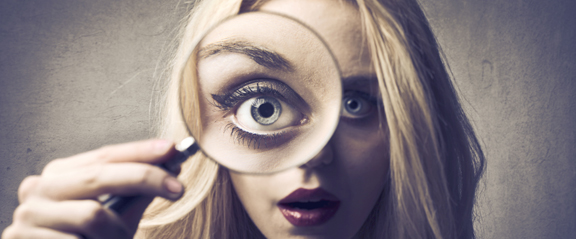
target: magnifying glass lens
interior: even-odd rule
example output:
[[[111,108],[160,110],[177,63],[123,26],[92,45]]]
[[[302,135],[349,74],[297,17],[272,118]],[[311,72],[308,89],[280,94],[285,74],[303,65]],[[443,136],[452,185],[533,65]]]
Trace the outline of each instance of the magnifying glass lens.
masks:
[[[341,110],[342,90],[339,69],[329,49],[314,31],[296,20],[276,14],[261,12],[253,12],[238,15],[223,22],[210,30],[195,48],[182,73],[180,89],[180,100],[184,120],[190,132],[206,155],[231,170],[247,173],[271,173],[304,164],[320,152],[328,142],[337,126]]]

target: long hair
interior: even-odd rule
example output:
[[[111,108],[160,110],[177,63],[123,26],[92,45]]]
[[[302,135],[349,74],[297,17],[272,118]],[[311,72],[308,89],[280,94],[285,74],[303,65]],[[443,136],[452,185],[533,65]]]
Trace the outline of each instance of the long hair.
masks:
[[[390,176],[386,187],[374,209],[357,234],[355,238],[402,238],[419,239],[423,238],[448,239],[474,238],[473,209],[477,185],[484,168],[484,156],[470,124],[461,107],[436,41],[424,14],[416,0],[356,0],[355,4],[360,14],[365,38],[371,53],[373,67],[376,71],[385,114],[381,114],[381,120],[388,128],[390,163]],[[146,211],[137,234],[139,238],[264,238],[242,207],[231,184],[228,171],[210,160],[200,152],[184,163],[179,179],[186,184],[186,193],[176,203],[157,198]],[[224,19],[242,12],[256,10],[263,1],[257,0],[197,0],[180,33],[181,41],[171,64],[172,71],[162,103],[163,112],[160,137],[169,138],[176,141],[186,137],[187,131],[181,118],[178,94],[180,71],[187,61],[187,54],[193,45],[207,29]],[[185,112],[200,112],[196,103],[185,105]],[[197,87],[192,83],[186,87]]]

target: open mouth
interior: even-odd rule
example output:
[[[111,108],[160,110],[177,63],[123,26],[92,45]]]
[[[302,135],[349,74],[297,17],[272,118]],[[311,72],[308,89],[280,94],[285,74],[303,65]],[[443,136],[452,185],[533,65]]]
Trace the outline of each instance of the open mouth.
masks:
[[[283,206],[287,208],[291,208],[295,210],[310,210],[326,208],[333,208],[339,204],[339,203],[335,201],[321,200],[322,201],[312,202],[297,202],[281,204]]]
[[[298,189],[279,202],[278,206],[282,214],[289,222],[295,226],[317,226],[326,222],[334,216],[338,209],[341,202],[333,195],[320,188],[310,190],[308,189]]]

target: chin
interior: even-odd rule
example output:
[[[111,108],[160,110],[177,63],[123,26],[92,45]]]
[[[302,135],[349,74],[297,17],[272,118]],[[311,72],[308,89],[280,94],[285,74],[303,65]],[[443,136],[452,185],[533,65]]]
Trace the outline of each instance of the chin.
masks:
[[[350,225],[342,225],[336,216],[330,220],[322,225],[310,226],[295,226],[284,218],[282,223],[282,229],[269,226],[272,224],[263,225],[263,227],[259,227],[265,236],[266,238],[275,239],[324,239],[351,239],[359,228],[350,228]]]

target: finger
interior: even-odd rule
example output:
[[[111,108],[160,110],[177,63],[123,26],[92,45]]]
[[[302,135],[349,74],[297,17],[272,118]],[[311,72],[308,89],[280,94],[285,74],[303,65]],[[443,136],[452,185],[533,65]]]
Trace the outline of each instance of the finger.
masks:
[[[42,174],[58,173],[80,167],[90,165],[97,163],[124,162],[139,162],[152,164],[164,162],[170,158],[176,151],[173,142],[166,140],[159,140],[149,140],[133,142],[122,144],[104,146],[98,149],[72,156],[67,158],[54,160],[45,167]]]
[[[116,163],[114,164],[99,164],[88,167],[81,168],[64,174],[44,176],[38,188],[37,192],[43,197],[47,197],[53,200],[88,199],[96,198],[103,194],[111,194],[125,196],[139,195],[156,196],[160,196],[172,200],[178,199],[183,194],[183,186],[178,180],[159,167],[147,164],[137,163]]]
[[[146,141],[141,141],[122,144],[105,146],[99,149],[88,152],[93,154],[92,159],[98,162],[134,162],[151,163],[151,164],[163,162],[167,157],[176,152],[175,146],[172,141],[164,140],[144,140]]]
[[[65,201],[57,202],[45,200],[36,200],[32,203],[28,203],[17,208],[14,218],[23,224],[33,227],[38,227],[51,229],[57,231],[66,232],[83,235],[91,239],[108,238],[131,238],[137,227],[131,228],[127,227],[126,223],[119,218],[115,213],[105,208],[98,202],[92,200],[72,201]]]
[[[81,239],[82,237],[64,232],[62,232],[47,228],[36,227],[20,226],[11,225],[4,230],[2,234],[2,239],[36,239],[40,238],[45,239]]]
[[[32,191],[36,188],[37,185],[40,181],[40,177],[36,175],[32,175],[34,176],[29,176],[24,179],[20,185],[18,189],[18,198],[20,203],[24,202],[28,197]]]

